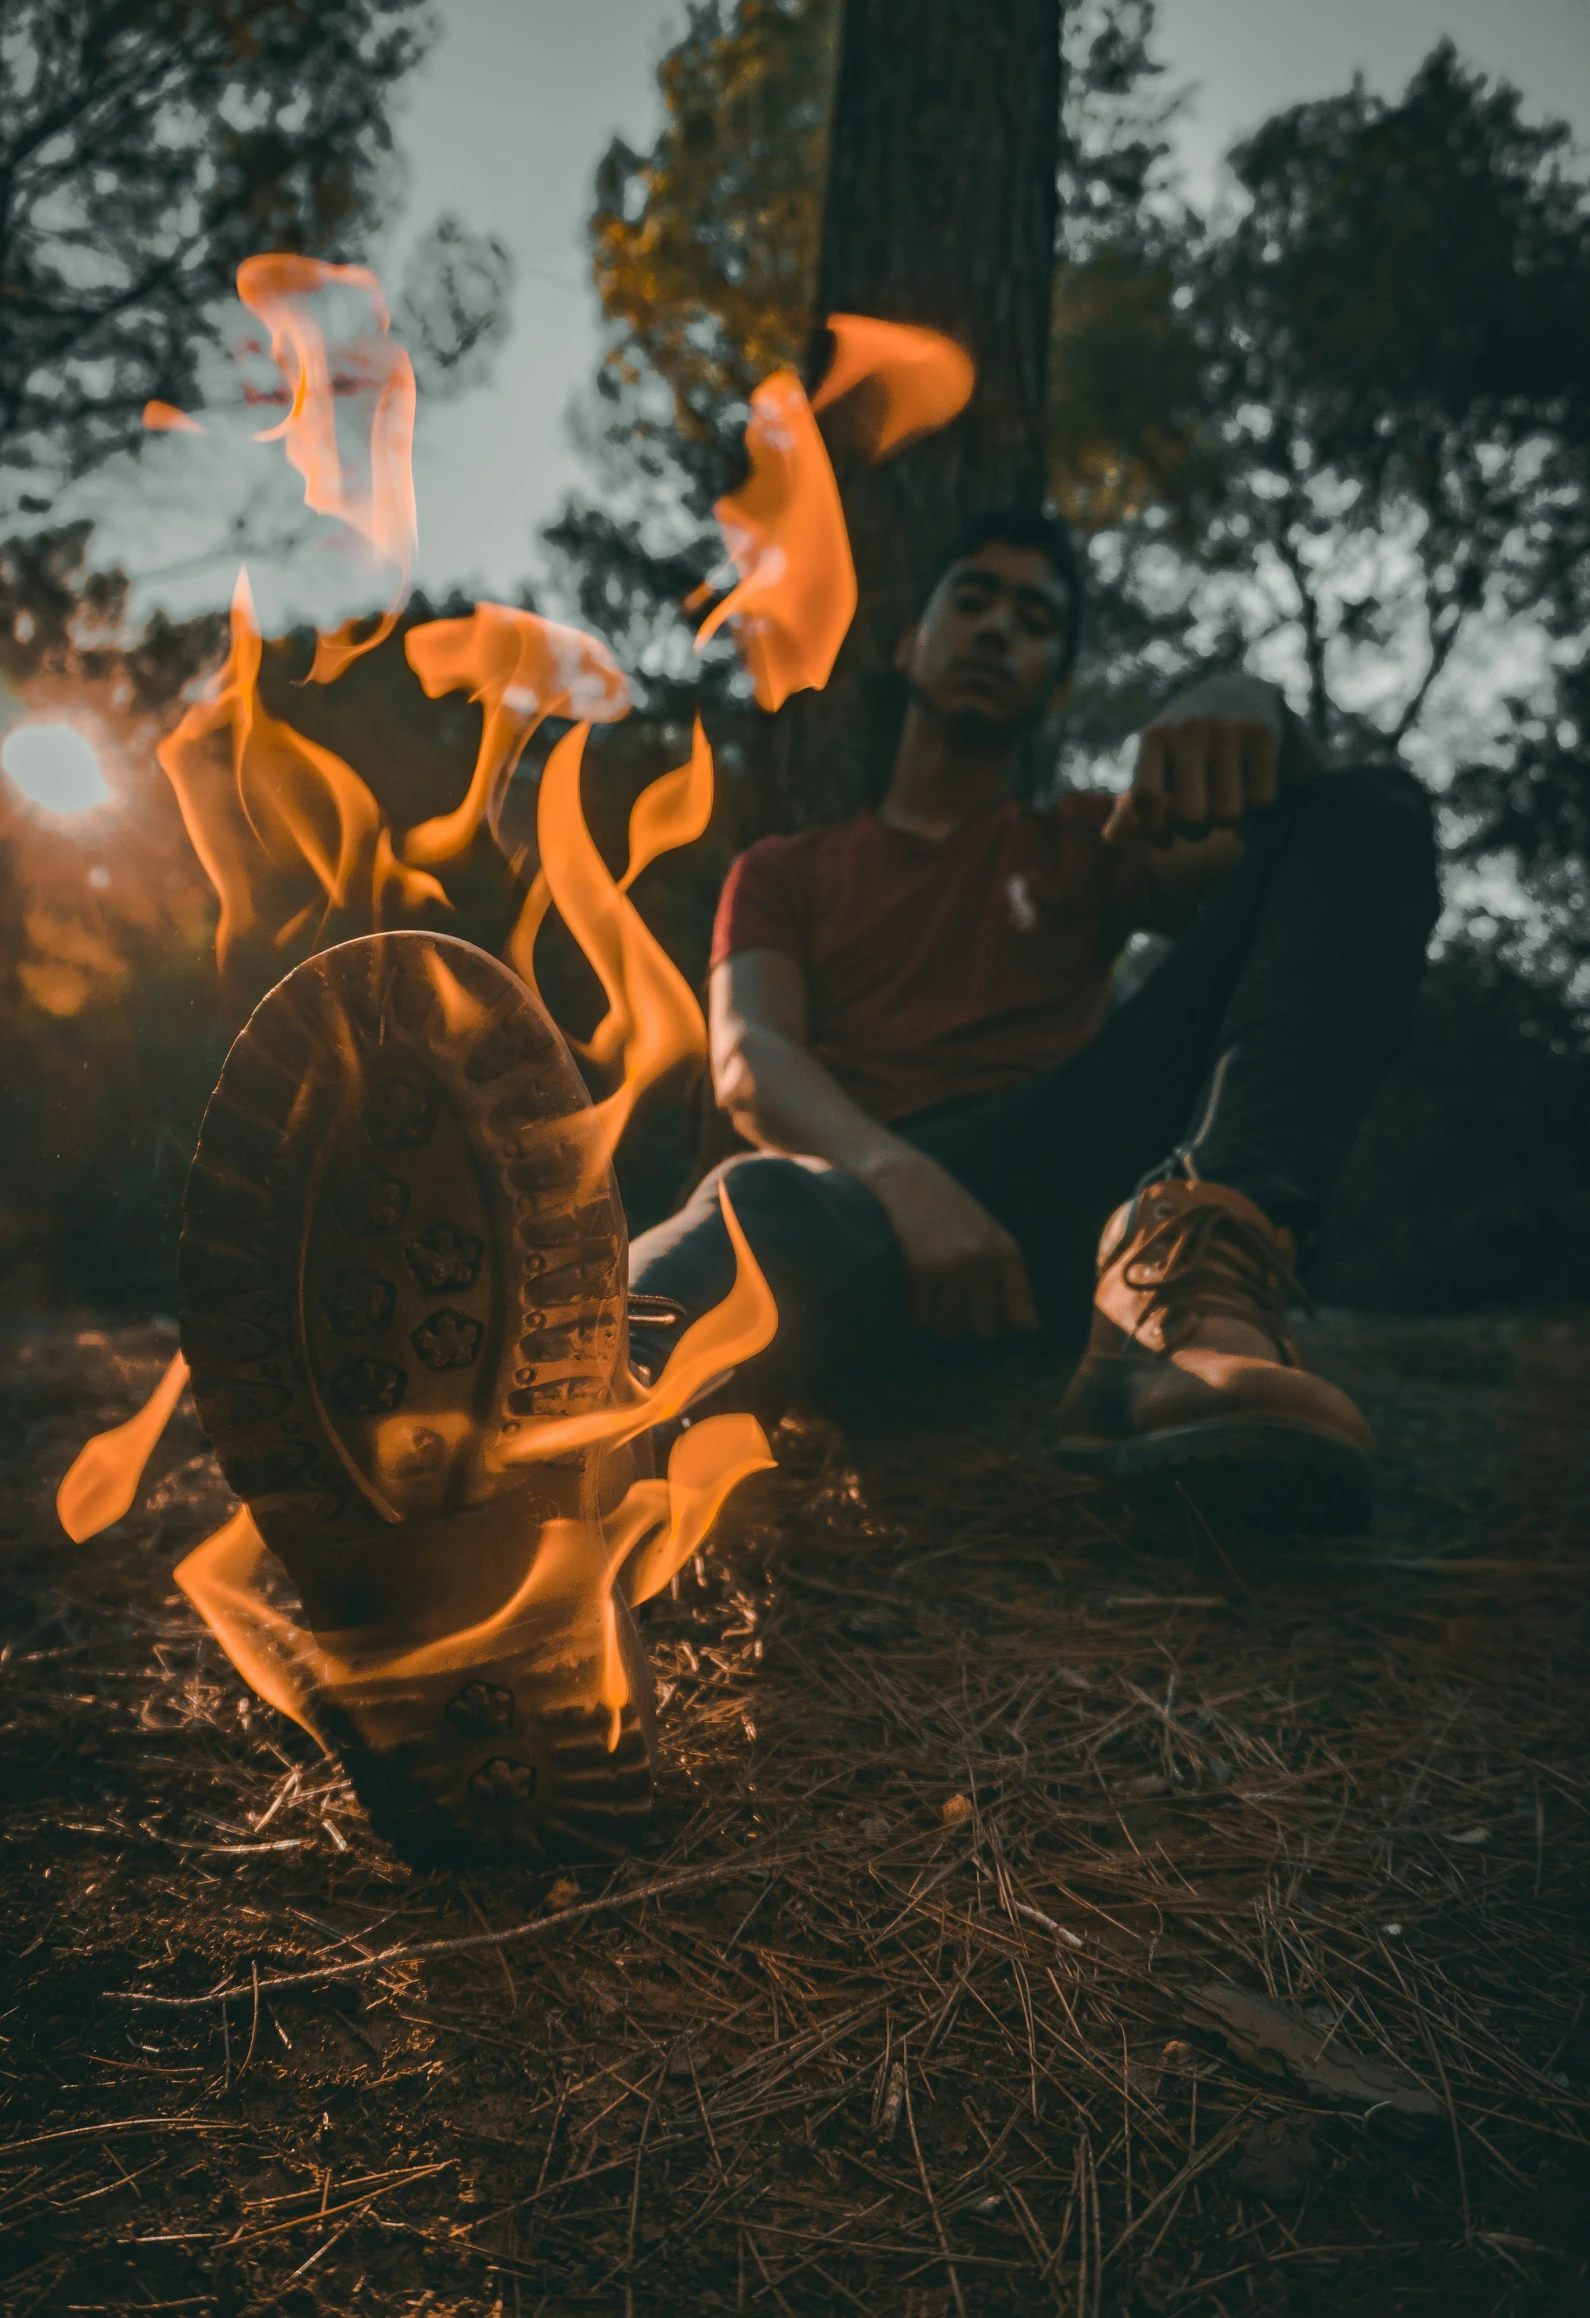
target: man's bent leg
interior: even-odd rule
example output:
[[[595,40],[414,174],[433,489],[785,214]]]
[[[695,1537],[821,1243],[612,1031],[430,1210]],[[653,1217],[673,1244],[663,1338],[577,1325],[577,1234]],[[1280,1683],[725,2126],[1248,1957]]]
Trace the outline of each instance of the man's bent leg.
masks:
[[[1324,775],[1298,792],[1291,831],[1281,833],[1250,945],[1219,1027],[1218,1050],[1189,1134],[1172,1157],[1176,1171],[1240,1191],[1305,1247],[1313,1241],[1332,1188],[1382,1076],[1406,1040],[1440,899],[1430,806],[1414,780],[1394,769]]]
[[[1323,777],[1304,791],[1253,866],[1266,874],[1251,936],[1219,1027],[1217,1055],[1190,1131],[1104,1229],[1088,1350],[1060,1410],[1058,1450],[1069,1463],[1107,1474],[1168,1507],[1190,1498],[1215,1528],[1358,1528],[1369,1518],[1372,1435],[1350,1399],[1302,1367],[1286,1323],[1297,1243],[1310,1237],[1379,1078],[1405,1034],[1438,901],[1428,809],[1414,785],[1393,774]]]
[[[862,1184],[839,1170],[769,1153],[734,1157],[707,1175],[680,1212],[631,1245],[632,1341],[636,1363],[654,1377],[681,1329],[729,1295],[737,1262],[718,1201],[721,1184],[777,1303],[780,1323],[773,1343],[710,1396],[710,1409],[747,1409],[770,1428],[818,1375],[844,1361],[864,1360],[901,1338],[905,1325],[901,1261],[882,1206]]]
[[[1087,1245],[1104,1219],[1088,1351],[1059,1415],[1065,1457],[1169,1499],[1188,1493],[1217,1525],[1352,1527],[1367,1517],[1370,1435],[1350,1401],[1301,1368],[1284,1319],[1297,1246],[1311,1241],[1330,1189],[1381,1074],[1405,1035],[1438,902],[1429,811],[1415,784],[1396,772],[1324,775],[1289,799],[1159,970],[1080,1057],[1012,1095],[907,1123],[912,1139],[952,1169],[1022,1240],[1047,1318],[1083,1307]]]
[[[1415,782],[1393,769],[1326,774],[1298,786],[1160,966],[1082,1053],[1020,1088],[902,1122],[899,1131],[955,1174],[1023,1243],[1046,1322],[1063,1334],[1080,1328],[1088,1308],[1099,1232],[1112,1212],[1146,1176],[1189,1173],[1242,1192],[1306,1249],[1371,1096],[1406,1034],[1439,901],[1429,805]]]

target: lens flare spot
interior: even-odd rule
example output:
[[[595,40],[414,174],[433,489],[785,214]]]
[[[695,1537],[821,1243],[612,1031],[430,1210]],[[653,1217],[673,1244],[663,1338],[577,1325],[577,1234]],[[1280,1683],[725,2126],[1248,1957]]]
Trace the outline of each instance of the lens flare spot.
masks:
[[[0,761],[13,784],[28,801],[57,815],[68,816],[88,811],[109,801],[113,794],[93,744],[73,726],[56,723],[23,725],[12,729],[0,750]]]

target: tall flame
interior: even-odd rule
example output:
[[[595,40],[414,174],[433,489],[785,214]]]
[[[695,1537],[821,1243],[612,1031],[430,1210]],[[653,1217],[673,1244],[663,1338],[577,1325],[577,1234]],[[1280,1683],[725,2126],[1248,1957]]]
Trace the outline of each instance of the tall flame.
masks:
[[[636,1535],[642,1536],[656,1506],[664,1518],[624,1572],[626,1598],[636,1607],[656,1595],[704,1544],[729,1494],[745,1477],[775,1467],[762,1427],[749,1414],[733,1412],[707,1418],[679,1435],[670,1454],[666,1483],[636,1482],[608,1529],[626,1516]]]
[[[715,771],[711,749],[699,715],[694,721],[691,754],[685,763],[652,781],[637,799],[630,814],[627,867],[617,886],[626,895],[643,869],[664,852],[686,846],[702,836],[710,824],[715,796]],[[538,990],[534,959],[536,940],[554,901],[545,870],[538,870],[508,945],[508,960],[531,989]],[[623,1027],[629,1012],[614,1009],[580,1050],[597,1065],[610,1065],[623,1051]]]
[[[82,1543],[124,1516],[132,1505],[149,1458],[164,1431],[188,1381],[189,1368],[180,1352],[172,1359],[146,1403],[131,1419],[91,1438],[80,1451],[58,1488],[55,1507],[62,1527],[74,1543]]]
[[[410,631],[406,658],[429,697],[465,688],[483,709],[481,741],[464,800],[395,837],[351,766],[264,711],[258,688],[264,650],[245,576],[239,576],[226,666],[158,752],[222,907],[216,943],[222,964],[243,934],[288,935],[334,909],[378,928],[392,895],[405,912],[446,898],[429,869],[464,852],[483,825],[496,832],[504,791],[531,731],[549,714],[579,719],[548,757],[538,801],[540,867],[509,950],[529,982],[537,929],[555,905],[599,977],[608,1009],[583,1054],[619,1082],[588,1117],[593,1164],[612,1152],[646,1089],[706,1051],[695,995],[635,909],[630,888],[652,860],[702,834],[713,812],[713,758],[698,718],[688,760],[654,781],[634,803],[624,874],[610,873],[583,817],[580,773],[589,726],[628,713],[624,678],[604,645],[580,632],[498,604]],[[697,1550],[737,1482],[773,1462],[754,1418],[724,1414],[682,1431],[664,1479],[637,1482],[605,1521],[551,1520],[528,1536],[525,1578],[491,1616],[376,1665],[306,1632],[271,1604],[261,1583],[266,1551],[246,1507],[184,1560],[177,1580],[250,1684],[312,1730],[317,1692],[469,1664],[529,1614],[565,1623],[615,1744],[627,1691],[614,1592],[645,1601]],[[398,573],[398,594],[370,638],[321,637],[310,675],[324,683],[391,631],[408,590],[416,536],[411,464],[415,385],[374,274],[277,253],[246,262],[238,292],[266,327],[287,410],[258,440],[282,440],[311,507],[344,521]],[[700,640],[732,621],[764,707],[826,680],[856,607],[856,582],[836,484],[812,407],[796,378],[784,371],[756,389],[747,436],[750,479],[716,509],[740,583],[702,626]],[[613,1451],[681,1414],[773,1339],[778,1311],[727,1197],[723,1198],[737,1269],[729,1296],[684,1333],[661,1376],[594,1411],[525,1428],[502,1454],[507,1465]],[[871,378],[884,393],[876,455],[950,416],[971,389],[965,357],[933,334],[835,316],[836,356],[821,405]],[[60,1489],[63,1524],[78,1538],[124,1513],[187,1371],[177,1362],[139,1416],[87,1446]],[[190,430],[199,423],[158,402],[145,411],[151,429]],[[266,911],[293,885],[311,895],[281,926]]]
[[[629,817],[627,866],[619,885],[627,892],[645,868],[665,851],[681,848],[699,839],[710,825],[715,795],[714,759],[699,714],[693,722],[691,755],[684,763],[650,783],[637,799]]]
[[[221,901],[216,953],[223,970],[238,939],[261,930],[262,886],[270,878],[318,885],[322,909],[368,911],[371,926],[381,925],[390,893],[407,909],[447,898],[433,877],[396,859],[389,832],[370,791],[343,759],[266,713],[257,690],[264,649],[245,572],[233,593],[230,654],[204,700],[194,704],[155,752],[176,793],[190,840]],[[283,925],[265,928],[278,942],[288,939],[314,912],[313,900]],[[230,737],[230,774],[218,764],[213,743],[223,733]]]
[[[405,640],[406,656],[429,698],[463,688],[483,707],[482,735],[468,793],[454,811],[428,820],[409,831],[403,849],[407,861],[426,865],[452,858],[467,846],[483,820],[495,830],[503,793],[527,741],[541,721],[553,715],[604,723],[624,718],[631,705],[623,676],[606,645],[583,631],[546,620],[526,610],[485,601],[466,617],[428,622],[411,630]]]
[[[273,252],[243,260],[236,276],[239,299],[266,325],[270,355],[285,384],[272,392],[245,384],[246,400],[286,402],[286,416],[255,435],[256,442],[283,441],[290,463],[304,479],[306,506],[346,523],[397,576],[395,593],[371,634],[355,641],[353,621],[332,636],[320,635],[309,679],[325,683],[390,634],[409,595],[418,532],[411,458],[417,397],[412,361],[390,334],[390,316],[379,278],[366,267],[336,265],[293,253]],[[151,432],[206,432],[200,421],[158,397],[145,404],[141,425]],[[239,356],[263,351],[245,344]]]
[[[697,650],[727,621],[731,621],[761,708],[775,712],[793,691],[825,685],[856,609],[858,587],[834,472],[805,391],[793,371],[775,372],[754,390],[744,443],[751,470],[745,485],[717,501],[713,509],[740,582],[707,617],[696,634]]]
[[[713,508],[740,583],[709,614],[696,635],[697,650],[726,622],[732,623],[760,707],[774,712],[793,691],[826,685],[857,606],[857,584],[837,483],[814,413],[863,387],[875,390],[859,399],[858,419],[870,459],[882,461],[909,442],[948,423],[969,401],[976,378],[970,358],[952,340],[930,329],[838,313],[827,318],[835,349],[825,379],[810,401],[792,371],[777,371],[755,389],[744,443],[751,471],[746,482]]]
[[[711,757],[699,723],[690,763],[650,785],[632,811],[630,865],[623,881],[613,879],[590,833],[581,804],[580,775],[589,724],[578,724],[555,745],[542,774],[538,810],[538,841],[542,867],[513,941],[514,960],[529,966],[535,932],[550,905],[555,905],[601,982],[609,1010],[583,1052],[599,1066],[623,1060],[620,1086],[597,1107],[596,1124],[604,1156],[615,1148],[643,1093],[677,1067],[705,1059],[706,1037],[700,1006],[690,987],[628,898],[627,885],[656,853],[699,835],[711,812]]]
[[[313,1719],[312,1702],[316,1691],[335,1678],[340,1669],[310,1635],[269,1602],[261,1589],[268,1551],[246,1506],[241,1506],[224,1525],[196,1547],[174,1568],[174,1580],[214,1635],[239,1674],[262,1699],[299,1724],[324,1745]]]
[[[877,387],[879,408],[867,432],[867,452],[874,461],[881,461],[911,441],[948,423],[965,407],[973,391],[976,373],[969,357],[953,340],[926,328],[847,314],[832,314],[826,321],[835,345],[832,360],[811,404],[820,411],[866,383]]]
[[[398,569],[398,592],[372,634],[355,644],[347,631],[320,639],[310,677],[324,684],[391,633],[408,595],[420,530],[414,506],[414,365],[390,333],[392,321],[380,283],[367,266],[340,266],[276,250],[265,257],[245,258],[237,270],[237,294],[270,332],[271,349],[293,398],[281,425],[265,428],[256,441],[285,443],[288,459],[304,479],[304,503],[323,515],[335,515],[366,540],[375,555]],[[353,406],[355,424],[339,427],[339,404]],[[341,321],[351,310],[352,328]]]

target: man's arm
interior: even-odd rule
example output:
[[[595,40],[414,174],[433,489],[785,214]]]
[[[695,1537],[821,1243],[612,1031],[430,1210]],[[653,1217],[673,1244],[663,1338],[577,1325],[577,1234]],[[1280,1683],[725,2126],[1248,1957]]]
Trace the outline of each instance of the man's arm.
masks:
[[[823,1160],[864,1182],[881,1203],[902,1249],[913,1323],[946,1337],[992,1338],[1007,1329],[1038,1325],[1022,1256],[1016,1241],[944,1169],[861,1110],[810,1051],[809,1003],[804,973],[794,957],[765,947],[736,953],[712,970],[710,985],[711,1062],[716,1099],[742,1137],[763,1149]]]
[[[1149,930],[1175,935],[1184,929],[1210,891],[1227,874],[1243,850],[1242,825],[1249,812],[1267,806],[1299,780],[1324,772],[1326,765],[1307,730],[1288,708],[1279,687],[1240,673],[1206,678],[1177,696],[1142,733],[1131,784],[1106,825],[1105,838],[1131,857],[1145,899],[1134,912]]]

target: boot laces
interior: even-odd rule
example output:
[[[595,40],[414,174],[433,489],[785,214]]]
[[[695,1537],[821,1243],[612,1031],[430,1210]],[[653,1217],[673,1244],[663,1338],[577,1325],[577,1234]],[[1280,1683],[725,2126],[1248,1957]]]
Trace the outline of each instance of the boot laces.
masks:
[[[1263,1326],[1289,1365],[1296,1360],[1287,1334],[1286,1313],[1289,1302],[1299,1302],[1311,1315],[1316,1309],[1299,1283],[1276,1235],[1268,1228],[1212,1203],[1180,1208],[1147,1233],[1122,1268],[1125,1285],[1148,1298],[1133,1334],[1137,1335],[1157,1316],[1166,1345],[1181,1341],[1199,1316],[1220,1311]]]

